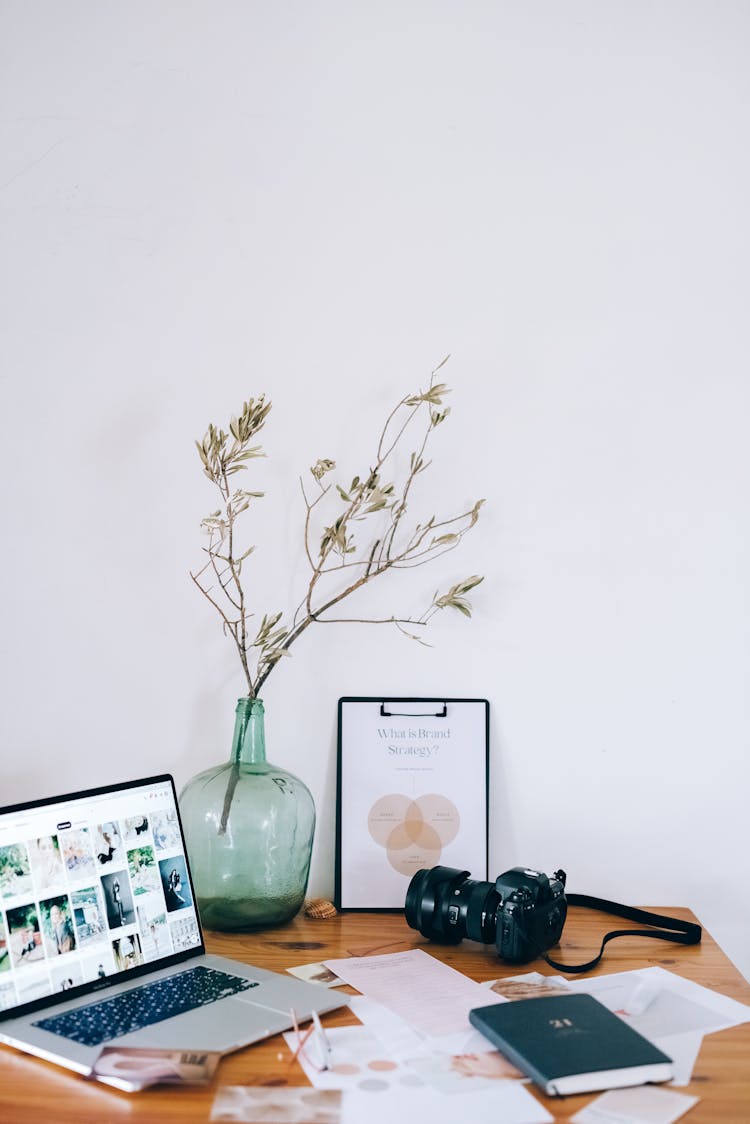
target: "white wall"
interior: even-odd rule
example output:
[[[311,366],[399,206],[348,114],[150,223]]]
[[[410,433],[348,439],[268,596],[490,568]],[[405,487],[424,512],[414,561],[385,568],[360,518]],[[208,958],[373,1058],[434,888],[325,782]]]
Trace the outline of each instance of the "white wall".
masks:
[[[347,693],[486,695],[492,705],[492,872],[520,863],[568,869],[570,889],[646,904],[692,906],[747,975],[750,971],[747,809],[750,647],[747,415],[749,7],[735,2],[345,3],[5,2],[0,6],[0,214],[2,218],[2,581],[3,609],[2,801],[11,801],[167,769],[181,782],[227,755],[240,666],[186,573],[200,558],[199,518],[214,505],[191,441],[264,390],[274,403],[255,484],[267,490],[256,524],[258,609],[292,606],[303,579],[297,475],[322,455],[339,459],[343,476],[367,466],[380,418],[405,391],[418,388],[448,351],[453,414],[441,435],[428,504],[489,499],[480,525],[442,569],[420,573],[420,591],[475,571],[486,574],[472,621],[440,619],[428,650],[378,628],[311,629],[265,690],[270,756],[308,780],[320,811],[311,890],[332,892],[336,698]],[[397,608],[395,583],[383,608]]]

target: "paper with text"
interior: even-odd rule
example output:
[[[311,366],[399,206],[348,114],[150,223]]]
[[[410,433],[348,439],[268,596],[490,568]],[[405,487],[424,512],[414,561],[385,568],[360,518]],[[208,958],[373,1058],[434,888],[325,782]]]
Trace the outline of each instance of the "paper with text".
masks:
[[[455,1034],[470,1029],[468,1014],[471,1009],[504,1000],[459,972],[419,949],[399,953],[329,960],[324,963],[341,978],[368,997],[379,1001],[425,1035],[436,1036]]]

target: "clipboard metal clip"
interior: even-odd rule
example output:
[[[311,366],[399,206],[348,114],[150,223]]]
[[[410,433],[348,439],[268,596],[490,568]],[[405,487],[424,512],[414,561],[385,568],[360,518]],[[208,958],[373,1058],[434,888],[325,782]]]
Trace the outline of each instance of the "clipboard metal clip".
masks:
[[[438,711],[422,712],[403,712],[395,710],[386,710],[386,701],[382,701],[380,708],[380,713],[381,717],[391,717],[395,716],[414,717],[428,717],[443,718],[447,717],[447,703],[443,701],[442,709]]]

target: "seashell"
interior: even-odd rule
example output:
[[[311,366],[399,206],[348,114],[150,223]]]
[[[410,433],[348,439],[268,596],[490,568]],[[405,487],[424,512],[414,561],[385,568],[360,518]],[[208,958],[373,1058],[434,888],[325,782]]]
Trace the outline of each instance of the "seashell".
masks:
[[[330,900],[319,898],[314,898],[305,902],[304,908],[304,912],[307,917],[320,920],[328,919],[337,915],[337,909]]]

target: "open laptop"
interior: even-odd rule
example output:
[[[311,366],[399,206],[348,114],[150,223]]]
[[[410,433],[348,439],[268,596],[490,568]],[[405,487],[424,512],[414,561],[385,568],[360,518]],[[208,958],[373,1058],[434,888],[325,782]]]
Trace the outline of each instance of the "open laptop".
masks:
[[[0,809],[0,1041],[89,1076],[102,1049],[109,1045],[227,1053],[291,1027],[294,1021],[346,1005],[348,998],[320,986],[206,953],[172,776],[163,775]],[[128,1087],[114,1078],[109,1083]]]

